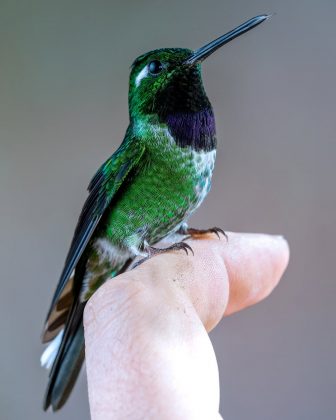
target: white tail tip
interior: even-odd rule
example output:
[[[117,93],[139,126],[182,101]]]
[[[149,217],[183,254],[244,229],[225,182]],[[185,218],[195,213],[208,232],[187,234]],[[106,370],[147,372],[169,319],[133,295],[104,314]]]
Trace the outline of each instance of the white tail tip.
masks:
[[[40,360],[41,366],[47,368],[45,369],[50,369],[52,366],[56,358],[62,339],[64,331],[65,330],[61,330],[58,334],[50,343],[46,348],[41,356]]]

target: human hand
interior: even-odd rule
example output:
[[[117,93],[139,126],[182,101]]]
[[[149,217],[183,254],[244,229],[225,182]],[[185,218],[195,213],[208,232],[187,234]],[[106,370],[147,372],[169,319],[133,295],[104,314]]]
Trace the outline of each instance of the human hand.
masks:
[[[187,256],[182,252],[169,253],[156,256],[132,271],[127,272],[104,284],[87,303],[84,315],[86,358],[90,408],[92,420],[127,419],[184,419],[220,419],[219,408],[219,388],[218,369],[214,352],[207,333],[217,325],[222,317],[243,309],[260,301],[270,294],[279,281],[288,263],[289,253],[287,242],[281,237],[264,235],[228,233],[229,241],[215,239],[211,234],[204,239],[188,241],[196,256]]]

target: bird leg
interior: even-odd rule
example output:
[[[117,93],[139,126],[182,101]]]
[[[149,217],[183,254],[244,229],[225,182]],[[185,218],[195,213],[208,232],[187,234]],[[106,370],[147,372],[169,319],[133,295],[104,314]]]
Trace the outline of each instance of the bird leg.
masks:
[[[197,237],[211,233],[215,233],[220,240],[220,233],[225,237],[228,242],[228,236],[225,232],[225,231],[220,228],[216,227],[205,229],[201,229],[189,228],[187,224],[182,224],[177,233],[183,235],[187,235],[192,238]]]
[[[152,257],[158,255],[171,251],[179,250],[183,250],[188,256],[188,251],[190,251],[194,255],[193,249],[187,243],[183,242],[177,242],[165,248],[157,248],[147,245],[144,246],[144,250],[147,254],[148,255],[144,258],[140,260],[133,265],[133,268],[137,267]]]

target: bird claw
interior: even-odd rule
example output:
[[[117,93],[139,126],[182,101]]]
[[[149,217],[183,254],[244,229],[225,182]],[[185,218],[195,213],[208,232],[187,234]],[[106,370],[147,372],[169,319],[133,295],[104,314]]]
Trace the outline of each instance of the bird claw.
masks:
[[[212,227],[214,228],[209,229],[209,232],[213,233],[217,235],[218,239],[220,239],[220,235],[218,234],[222,234],[225,238],[228,243],[228,236],[224,230],[220,228],[216,227]]]
[[[216,227],[212,227],[214,228],[205,229],[201,229],[187,228],[185,232],[189,236],[186,238],[191,238],[194,236],[204,235],[207,234],[211,233],[215,234],[220,240],[220,234],[222,234],[225,238],[228,243],[228,236],[223,229]]]
[[[194,256],[194,252],[190,245],[184,242],[179,242],[177,243],[172,245],[165,250],[181,250],[185,251],[186,255],[190,255],[188,253],[188,249]]]
[[[162,254],[171,251],[177,251],[182,250],[187,254],[185,255],[189,255],[188,251],[190,251],[194,256],[194,252],[190,245],[184,242],[178,242],[166,248],[157,248],[149,246],[147,248],[148,255],[135,263],[132,268],[134,269],[152,257],[156,255]]]

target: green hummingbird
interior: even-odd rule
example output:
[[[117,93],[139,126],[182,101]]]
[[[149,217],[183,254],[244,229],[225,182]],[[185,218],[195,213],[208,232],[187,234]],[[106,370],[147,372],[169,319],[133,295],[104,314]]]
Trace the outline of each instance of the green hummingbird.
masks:
[[[92,295],[106,280],[123,272],[131,265],[136,257],[142,257],[141,262],[159,253],[175,250],[192,251],[189,245],[182,241],[165,248],[153,247],[157,242],[177,233],[187,236],[211,232],[225,234],[220,228],[201,230],[188,228],[187,221],[191,214],[200,206],[210,189],[216,154],[216,139],[214,114],[202,82],[201,71],[201,62],[223,45],[267,20],[268,15],[261,15],[253,18],[229,32],[195,51],[181,48],[167,48],[154,50],[139,56],[132,65],[129,86],[129,124],[123,142],[114,154],[100,167],[88,186],[89,194],[79,218],[65,264],[46,319],[42,341],[49,344],[41,358],[41,364],[50,369],[49,380],[44,401],[44,410],[50,407],[54,410],[61,408],[66,401],[74,385],[84,359],[83,311],[86,303]]]

